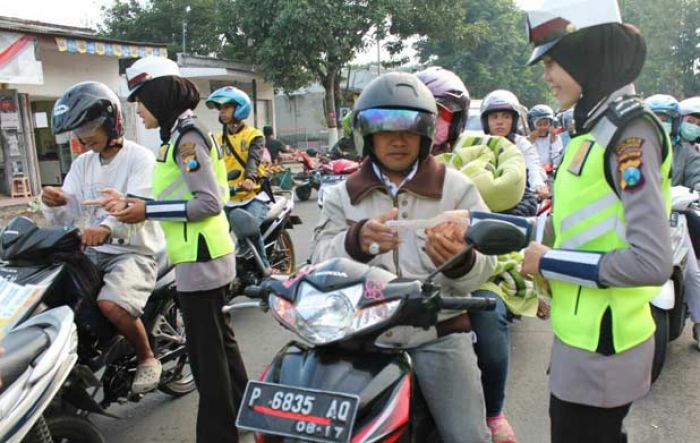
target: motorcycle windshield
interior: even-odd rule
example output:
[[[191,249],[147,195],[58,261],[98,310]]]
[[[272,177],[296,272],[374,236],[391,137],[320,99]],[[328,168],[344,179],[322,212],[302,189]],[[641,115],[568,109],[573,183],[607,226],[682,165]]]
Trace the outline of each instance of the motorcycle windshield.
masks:
[[[0,277],[0,341],[17,324],[23,320],[41,299],[48,286],[46,283],[21,285]],[[46,282],[52,281],[53,275],[46,279]]]

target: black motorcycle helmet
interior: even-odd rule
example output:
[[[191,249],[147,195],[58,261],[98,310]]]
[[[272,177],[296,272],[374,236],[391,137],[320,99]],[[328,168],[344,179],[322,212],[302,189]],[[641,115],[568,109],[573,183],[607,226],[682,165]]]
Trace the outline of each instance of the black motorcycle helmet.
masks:
[[[120,101],[115,93],[108,87],[102,83],[91,81],[76,84],[68,89],[56,102],[53,109],[51,122],[53,134],[58,134],[76,130],[89,124],[102,125],[106,132],[110,141],[123,137],[123,130]]]
[[[406,73],[392,72],[383,75],[370,82],[361,93],[355,105],[353,112],[353,131],[357,153],[362,157],[370,156],[376,162],[371,135],[378,132],[395,131],[404,131],[418,133],[421,137],[419,159],[424,159],[429,155],[434,136],[437,114],[437,108],[435,100],[429,89],[414,75]]]

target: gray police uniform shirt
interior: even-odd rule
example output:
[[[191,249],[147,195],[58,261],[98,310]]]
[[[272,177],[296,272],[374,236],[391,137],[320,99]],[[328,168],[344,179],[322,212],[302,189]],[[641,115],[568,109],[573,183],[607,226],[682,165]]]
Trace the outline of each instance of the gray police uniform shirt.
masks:
[[[599,275],[599,282],[610,287],[624,287],[643,286],[668,277],[665,264],[672,262],[672,255],[668,221],[661,186],[661,173],[662,153],[657,132],[653,125],[641,118],[630,123],[623,131],[619,140],[622,141],[629,137],[643,138],[641,174],[645,179],[644,185],[632,192],[621,190],[621,177],[615,156],[611,156],[610,165],[617,191],[622,200],[627,221],[626,238],[630,245],[629,249],[619,249],[608,252],[602,258]],[[649,391],[651,368],[654,350],[654,336],[639,345],[622,353],[608,356],[571,347],[555,337],[552,348],[550,372],[550,389],[553,395],[562,400],[591,406],[608,408],[624,405],[642,397]],[[629,86],[618,91],[609,98],[608,103],[623,94],[634,93],[633,87]],[[608,108],[604,106],[590,117],[594,118]]]
[[[186,219],[195,221],[218,214],[222,211],[224,204],[221,191],[215,176],[209,149],[206,142],[197,131],[187,131],[182,138],[179,144],[190,143],[195,145],[196,157],[199,167],[195,170],[188,172],[180,156],[176,155],[177,162],[190,192],[194,194],[194,198],[186,202]],[[235,254],[233,253],[205,262],[189,262],[176,265],[176,284],[178,292],[192,292],[212,290],[229,284],[235,277]],[[187,112],[180,116],[180,119],[192,117],[192,112]],[[177,152],[179,145],[174,148]],[[227,232],[221,235],[229,235]]]

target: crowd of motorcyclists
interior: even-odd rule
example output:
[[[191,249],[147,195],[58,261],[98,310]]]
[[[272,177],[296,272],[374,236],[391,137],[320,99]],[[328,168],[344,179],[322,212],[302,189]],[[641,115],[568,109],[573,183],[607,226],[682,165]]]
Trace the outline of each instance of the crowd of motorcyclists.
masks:
[[[471,178],[438,159],[460,146],[471,100],[466,84],[450,70],[432,66],[415,74],[389,73],[376,78],[362,92],[343,123],[345,135],[332,155],[363,159],[362,167],[344,182],[327,190],[312,242],[312,263],[343,256],[386,269],[405,279],[422,279],[466,248],[465,233],[476,221],[473,211],[501,220],[527,220],[535,228],[538,202],[554,196],[552,214],[546,222],[544,239],[534,239],[518,259],[518,283],[541,286],[552,298],[538,302],[537,316],[551,318],[554,336],[549,374],[551,433],[552,442],[626,442],[621,424],[633,402],[648,393],[650,384],[654,326],[648,303],[671,274],[671,247],[667,229],[671,185],[700,190],[700,96],[679,100],[663,93],[639,100],[632,86],[646,58],[645,41],[637,29],[622,22],[616,0],[597,0],[588,2],[552,1],[529,13],[529,36],[534,48],[529,64],[544,63],[544,78],[557,100],[558,113],[545,103],[533,106],[524,118],[520,101],[511,91],[496,90],[486,95],[479,110],[483,133],[516,147],[521,165],[517,204],[504,210],[490,208]],[[119,98],[101,82],[83,82],[70,87],[55,104],[51,123],[54,134],[71,133],[88,149],[72,165],[62,187],[45,187],[40,198],[49,223],[70,226],[87,217],[81,240],[89,256],[103,274],[103,286],[96,298],[101,311],[136,350],[139,362],[131,389],[138,394],[157,388],[162,368],[154,356],[140,316],[156,281],[156,252],[164,247],[176,270],[176,285],[186,330],[189,361],[199,393],[196,435],[197,442],[238,442],[235,422],[248,378],[231,322],[221,310],[227,302],[225,289],[235,277],[236,219],[225,217],[224,204],[242,208],[262,224],[270,198],[262,189],[265,143],[276,158],[285,147],[274,139],[272,128],[262,131],[245,123],[253,107],[246,93],[230,85],[216,90],[204,102],[218,111],[222,130],[214,136],[197,122],[194,111],[201,98],[194,84],[181,75],[176,63],[161,57],[144,57],[125,70],[130,95],[146,128],[159,130],[161,144],[156,153],[125,138]],[[511,443],[519,441],[503,412],[510,356],[509,308],[492,284],[502,284],[497,258],[473,251],[444,269],[436,279],[445,295],[494,298],[496,310],[474,312],[444,311],[432,333],[411,326],[396,327],[379,337],[383,342],[408,349],[416,368],[418,382],[443,441]],[[700,270],[693,251],[684,275],[694,339],[700,344]],[[404,239],[389,222],[419,220],[448,212],[456,217]],[[256,245],[266,268],[270,266],[260,237]]]

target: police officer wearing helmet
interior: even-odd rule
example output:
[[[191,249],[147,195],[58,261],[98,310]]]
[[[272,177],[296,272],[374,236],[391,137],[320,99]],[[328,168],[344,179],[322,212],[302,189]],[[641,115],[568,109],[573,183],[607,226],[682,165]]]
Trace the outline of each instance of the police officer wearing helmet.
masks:
[[[531,131],[529,139],[537,151],[541,165],[545,168],[546,171],[550,171],[558,165],[560,161],[563,149],[563,143],[560,137],[555,131],[555,126],[556,118],[553,109],[547,105],[540,104],[533,107],[528,113],[528,121]]]
[[[545,0],[539,8],[528,12],[530,41],[535,45],[529,64],[543,61],[545,78],[562,108],[574,107],[576,134],[568,146],[554,182],[553,216],[550,221],[555,235],[552,249],[534,241],[525,251],[522,272],[530,275],[539,274],[547,280],[552,293],[551,317],[554,334],[550,368],[550,410],[552,442],[626,442],[621,424],[632,403],[649,392],[654,347],[654,323],[649,304],[672,273],[672,253],[667,222],[670,211],[671,141],[661,124],[634,94],[633,82],[641,71],[646,55],[646,45],[637,28],[622,23],[616,0]]]
[[[353,132],[356,146],[361,147],[364,160],[361,168],[340,185],[328,188],[319,222],[314,233],[312,261],[321,261],[336,257],[345,257],[384,268],[408,280],[423,280],[440,265],[453,257],[466,246],[463,237],[467,222],[443,222],[430,229],[408,234],[400,240],[396,231],[386,221],[394,219],[404,220],[423,219],[450,210],[483,211],[487,208],[473,183],[462,174],[439,163],[430,155],[437,116],[436,102],[427,87],[414,76],[406,73],[389,73],[379,77],[366,86],[355,104]],[[409,326],[395,327],[378,337],[380,345],[407,349],[413,361],[417,380],[444,442],[491,442],[486,424],[483,394],[468,313],[448,310],[439,314],[437,325],[426,330]],[[473,253],[446,269],[436,277],[443,293],[455,296],[466,296],[480,287],[490,276],[495,264],[495,258]]]
[[[140,317],[155,285],[157,270],[155,256],[162,248],[163,237],[160,228],[152,222],[136,225],[123,224],[98,206],[104,195],[132,194],[147,198],[151,196],[151,178],[155,160],[150,150],[125,138],[119,97],[103,83],[89,81],[76,84],[65,91],[55,104],[51,120],[53,134],[72,134],[89,149],[74,161],[61,187],[44,187],[42,195],[43,213],[51,225],[63,226],[80,224],[81,216],[87,215],[87,223],[80,233],[86,254],[102,273],[103,284],[97,296],[97,304],[103,314],[135,349],[139,363],[131,387],[132,393],[139,394],[158,388],[162,369],[160,361],[156,359],[149,343],[147,333]]]
[[[484,133],[505,137],[517,146],[523,154],[528,172],[528,189],[537,193],[539,197],[546,197],[549,193],[545,182],[546,176],[537,151],[528,138],[517,133],[520,116],[519,111],[520,103],[517,97],[512,92],[505,90],[496,90],[486,95],[482,101],[481,108],[481,122]]]
[[[232,86],[225,86],[214,91],[206,100],[207,108],[219,110],[219,120],[222,124],[222,132],[216,135],[216,139],[224,151],[224,158],[227,172],[237,171],[241,172],[239,177],[228,182],[230,187],[240,186],[241,190],[230,197],[230,204],[247,212],[252,215],[259,226],[263,223],[268,211],[267,203],[269,199],[265,193],[260,193],[260,187],[255,184],[264,177],[264,168],[261,163],[265,145],[265,139],[263,133],[258,129],[248,125],[243,121],[251,115],[252,103],[248,95],[243,91]],[[264,266],[269,267],[269,262],[265,252],[265,246],[261,236],[257,236],[256,245]],[[236,233],[237,226],[246,220],[239,218],[237,212],[233,210],[230,214],[230,223],[232,228]]]
[[[225,303],[225,290],[235,276],[234,246],[228,232],[228,223],[222,209],[229,195],[223,154],[210,135],[197,124],[193,111],[199,102],[199,94],[194,84],[180,75],[179,69],[173,61],[158,57],[147,57],[138,60],[126,70],[130,101],[137,101],[139,114],[147,128],[160,128],[161,143],[152,180],[154,200],[146,201],[129,197],[106,204],[116,218],[126,223],[137,223],[145,219],[160,221],[166,236],[168,257],[176,266],[176,285],[187,333],[187,346],[190,364],[200,396],[196,432],[198,442],[238,442],[234,424],[237,411],[247,380],[246,372],[230,322],[221,311]]]

